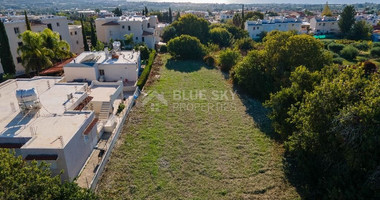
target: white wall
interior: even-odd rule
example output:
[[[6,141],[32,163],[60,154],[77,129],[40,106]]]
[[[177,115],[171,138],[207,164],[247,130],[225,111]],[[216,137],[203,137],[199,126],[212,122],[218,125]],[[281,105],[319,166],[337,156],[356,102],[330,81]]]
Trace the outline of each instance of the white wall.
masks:
[[[68,66],[69,64],[65,66],[64,67],[64,75],[67,82],[71,82],[76,79],[99,80],[98,79],[98,70],[94,67],[90,67],[82,66],[84,67],[76,66]]]
[[[137,81],[137,66],[135,65],[128,65],[122,64],[124,65],[111,64],[113,65],[98,65],[99,69],[103,69],[104,71],[104,73],[105,81],[110,82],[122,80],[128,79],[128,81]]]
[[[339,33],[340,31],[338,23],[338,21],[318,21],[314,18],[313,17],[310,21],[310,27],[312,31],[316,34],[334,33]]]
[[[83,36],[82,33],[81,26],[75,25],[69,25],[70,39],[72,43],[71,48],[71,52],[72,52],[78,55],[79,54],[83,52],[84,50]]]

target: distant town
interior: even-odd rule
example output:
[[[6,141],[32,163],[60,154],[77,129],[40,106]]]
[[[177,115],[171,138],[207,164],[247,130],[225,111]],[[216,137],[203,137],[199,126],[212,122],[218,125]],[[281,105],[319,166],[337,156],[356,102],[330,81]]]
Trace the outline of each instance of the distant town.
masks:
[[[6,169],[9,177],[0,175],[0,186],[7,188],[0,192],[0,199],[30,199],[32,195],[44,199],[148,199],[338,199],[377,198],[378,191],[380,158],[378,154],[379,118],[380,4],[369,3],[348,5],[332,4],[211,4],[152,2],[47,0],[25,1],[0,1],[0,149],[5,161],[0,162],[0,169]],[[29,168],[47,179],[42,181],[29,174],[24,188],[16,186],[26,179],[7,166],[14,166],[27,175]],[[9,178],[12,174],[19,183],[10,184]],[[43,189],[35,190],[32,185],[40,184]]]

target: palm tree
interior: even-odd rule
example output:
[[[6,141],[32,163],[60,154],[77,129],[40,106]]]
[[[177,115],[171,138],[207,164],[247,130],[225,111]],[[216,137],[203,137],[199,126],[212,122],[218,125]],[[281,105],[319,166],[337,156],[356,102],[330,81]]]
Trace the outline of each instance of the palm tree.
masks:
[[[35,71],[38,75],[41,70],[46,68],[52,66],[53,63],[50,59],[54,54],[52,50],[47,48],[44,46],[44,42],[42,38],[39,33],[35,33],[31,31],[28,30],[26,31],[20,35],[21,40],[22,38],[23,45],[18,48],[18,53],[21,54],[22,63],[25,69],[26,73],[31,73],[29,72]]]
[[[53,51],[53,56],[50,58],[54,61],[58,61],[60,60],[69,58],[73,56],[73,55],[70,51],[70,45],[65,41],[60,39],[59,33],[55,32],[54,33],[51,29],[45,28],[40,34],[41,37],[43,41],[43,46]]]

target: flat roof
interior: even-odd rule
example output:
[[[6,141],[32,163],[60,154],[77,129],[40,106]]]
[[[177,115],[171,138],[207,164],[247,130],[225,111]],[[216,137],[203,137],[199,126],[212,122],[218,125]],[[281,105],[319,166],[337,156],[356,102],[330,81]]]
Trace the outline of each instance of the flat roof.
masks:
[[[119,85],[113,85],[105,86],[101,85],[103,86],[93,86],[89,95],[94,98],[91,100],[94,101],[98,101],[105,102],[110,101],[110,96],[114,95],[117,90],[118,86]]]
[[[139,59],[140,53],[139,51],[118,51],[117,54],[119,55],[119,59],[112,59],[111,53],[108,54],[111,54],[107,57],[105,52],[103,51],[100,51],[96,52],[84,52],[71,61],[69,65],[66,66],[68,67],[81,66],[86,65],[87,67],[91,67],[95,64],[137,64]],[[79,64],[80,65],[75,65],[75,64]]]
[[[20,148],[57,149],[63,148],[77,132],[80,128],[90,122],[88,118],[94,113],[91,111],[65,111],[68,109],[75,106],[79,100],[83,99],[86,95],[85,90],[87,86],[85,83],[60,83],[62,77],[36,77],[31,79],[13,79],[0,84],[0,142],[8,141],[8,143],[17,143],[18,139],[28,142]],[[26,113],[21,112],[18,103],[16,96],[16,90],[21,89],[29,89],[34,87],[38,93],[41,106],[39,110]],[[69,100],[67,94],[73,94],[73,98]]]

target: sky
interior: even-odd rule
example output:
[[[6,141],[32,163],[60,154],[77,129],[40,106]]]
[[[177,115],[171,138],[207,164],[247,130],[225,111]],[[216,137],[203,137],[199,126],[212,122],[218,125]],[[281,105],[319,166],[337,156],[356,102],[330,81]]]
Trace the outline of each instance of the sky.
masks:
[[[327,0],[133,0],[136,1],[141,1],[162,2],[182,2],[203,3],[228,3],[226,4],[233,3],[243,3],[247,4],[268,3],[275,3],[279,4],[283,3],[304,4],[325,4]],[[328,0],[329,4],[348,4],[363,3],[367,2],[376,3],[380,3],[380,0]]]

